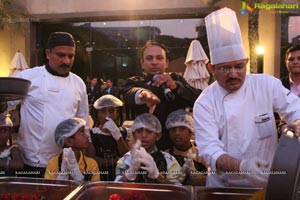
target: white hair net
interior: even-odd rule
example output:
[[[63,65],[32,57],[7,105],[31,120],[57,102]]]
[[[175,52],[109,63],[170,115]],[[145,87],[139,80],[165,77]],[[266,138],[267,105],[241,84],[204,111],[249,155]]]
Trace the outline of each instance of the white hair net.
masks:
[[[138,129],[140,128],[144,128],[150,130],[154,132],[160,133],[161,131],[161,125],[159,120],[153,115],[148,113],[144,113],[136,117],[136,120],[135,118],[134,122],[131,127],[131,131],[132,133]]]
[[[10,118],[10,114],[6,114],[0,113],[0,127],[12,127],[13,125],[13,124]]]
[[[86,125],[86,124],[85,120],[78,118],[72,118],[65,120],[58,124],[55,130],[55,141],[58,147],[64,148],[63,147],[65,138],[67,138],[73,135],[82,127]]]
[[[95,101],[93,106],[94,106],[95,109],[101,109],[107,107],[118,107],[123,106],[123,102],[121,100],[114,96],[109,94],[105,95],[104,95],[99,98]]]
[[[191,114],[184,110],[185,109],[180,109],[175,111],[174,111],[169,114],[166,121],[166,129],[170,129],[175,127],[182,126],[187,127],[192,132],[194,132],[194,120]]]

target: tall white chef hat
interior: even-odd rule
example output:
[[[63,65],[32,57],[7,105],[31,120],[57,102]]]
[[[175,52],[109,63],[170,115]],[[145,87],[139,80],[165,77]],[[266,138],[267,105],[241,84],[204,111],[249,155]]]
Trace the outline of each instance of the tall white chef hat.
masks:
[[[210,50],[211,62],[213,65],[226,62],[245,59],[247,58],[245,51],[243,47],[242,39],[238,22],[234,11],[226,7],[213,12],[206,17],[205,18],[206,27],[209,47]]]

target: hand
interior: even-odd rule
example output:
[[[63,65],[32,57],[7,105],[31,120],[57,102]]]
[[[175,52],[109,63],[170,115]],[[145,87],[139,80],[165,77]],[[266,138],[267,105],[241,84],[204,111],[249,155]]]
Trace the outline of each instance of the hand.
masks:
[[[294,132],[294,134],[296,137],[300,137],[300,119],[295,120],[291,125],[290,123],[287,127],[287,130],[284,130],[285,133],[288,131]]]
[[[69,172],[68,159],[67,158],[63,156],[63,159],[61,165],[61,171],[67,173]]]
[[[141,146],[141,142],[140,140],[136,140],[136,142],[132,145],[131,150],[131,164],[128,170],[125,171],[125,176],[128,180],[132,181],[136,179],[137,173],[137,172],[140,168],[141,165],[140,158],[139,150]]]
[[[131,166],[134,171],[138,171],[140,169],[141,163],[141,159],[142,155],[140,153],[140,148],[142,148],[141,145],[141,141],[138,139],[133,145],[131,151],[132,155],[132,159]]]
[[[182,171],[187,174],[190,174],[192,172],[196,171],[196,170],[193,159],[191,158],[184,158],[185,163],[184,163],[182,167]]]
[[[69,172],[68,161],[65,155],[65,150],[69,151],[66,149],[68,148],[64,148],[63,158],[62,161],[61,165],[61,169],[59,173],[59,174],[56,179],[61,180],[69,180]]]
[[[169,74],[165,73],[163,74],[157,75],[153,84],[151,85],[158,87],[159,87],[163,84],[167,85],[165,86],[167,87],[171,89],[171,90],[175,90],[177,87],[176,83],[173,80]]]
[[[67,165],[71,173],[70,175],[73,179],[74,180],[79,181],[83,180],[84,177],[81,172],[77,163],[77,161],[75,155],[75,154],[71,148],[68,148],[66,152],[67,153],[66,155],[66,159]]]
[[[6,158],[5,159],[10,155],[10,149],[6,149],[0,153],[0,159]]]
[[[75,159],[76,160],[75,154],[74,153],[71,147],[67,148],[65,148],[64,147],[63,152],[64,161],[65,159],[67,163],[70,159]]]
[[[152,179],[157,179],[159,175],[159,171],[154,160],[153,161],[153,157],[148,153],[146,151],[142,146],[139,151],[139,153],[141,156],[141,162],[144,166],[141,167],[141,169],[146,170],[148,173],[148,177]]]
[[[102,128],[105,129],[107,129],[111,134],[113,138],[117,141],[120,139],[121,135],[121,133],[119,129],[112,119],[108,117],[106,117],[106,121],[107,120],[104,124]]]
[[[131,152],[132,156],[137,157],[138,156],[138,152],[141,146],[141,142],[138,138],[133,145],[132,143],[131,150]]]
[[[268,175],[264,173],[263,173],[262,169],[267,167],[269,163],[256,157],[255,157],[248,160],[242,160],[240,164],[240,171],[244,177],[254,184],[258,186],[260,186],[265,187],[267,183],[268,177]]]
[[[160,99],[154,94],[150,91],[146,90],[143,90],[139,95],[139,97],[141,101],[146,103],[146,104],[149,109],[149,113],[153,113],[155,109],[157,104],[160,103]]]

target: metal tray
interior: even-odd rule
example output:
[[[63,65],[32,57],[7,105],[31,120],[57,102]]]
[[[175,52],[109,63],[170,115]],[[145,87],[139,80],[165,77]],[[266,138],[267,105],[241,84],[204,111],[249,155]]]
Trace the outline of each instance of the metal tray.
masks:
[[[71,181],[58,180],[50,179],[34,178],[2,177],[0,177],[0,194],[16,193],[17,194],[35,194],[39,196],[40,197],[46,197],[47,200],[59,200],[63,199],[70,194],[73,190],[77,188],[80,183],[79,182]]]
[[[111,194],[118,194],[123,197],[127,197],[135,193],[142,193],[147,196],[147,200],[162,200],[169,199],[192,200],[192,193],[188,187],[172,185],[162,184],[144,184],[132,183],[110,182],[89,182],[81,186],[77,191],[65,198],[67,200],[85,200],[89,199],[98,200],[108,200]]]
[[[300,190],[300,140],[292,135],[288,136],[289,135],[282,134],[274,156],[272,164],[271,171],[268,182],[267,189],[266,200],[286,199],[294,200],[296,199],[300,199],[299,188]]]
[[[0,101],[10,101],[15,100],[22,99],[27,95],[29,87],[31,83],[30,81],[25,79],[12,77],[0,77]]]
[[[195,200],[248,200],[257,192],[262,191],[262,189],[260,188],[239,188],[235,187],[213,188],[198,186],[194,188],[195,194]]]

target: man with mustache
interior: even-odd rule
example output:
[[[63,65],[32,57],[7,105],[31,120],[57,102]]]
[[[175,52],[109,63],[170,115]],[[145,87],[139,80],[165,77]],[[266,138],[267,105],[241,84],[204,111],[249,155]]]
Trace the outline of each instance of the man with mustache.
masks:
[[[149,112],[155,115],[159,119],[162,126],[162,137],[157,143],[158,148],[162,150],[171,147],[171,142],[169,138],[168,133],[165,128],[165,122],[168,115],[171,112],[178,109],[185,109],[189,107],[193,107],[195,101],[201,92],[201,90],[191,87],[182,76],[176,73],[167,73],[165,72],[169,64],[168,51],[164,45],[152,40],[148,40],[142,49],[140,62],[143,72],[143,76],[135,76],[127,79],[124,90],[124,102],[126,104],[134,109],[136,115]],[[167,91],[162,88],[165,87],[169,89],[169,94],[173,94],[174,99],[168,99],[164,92]]]
[[[89,121],[88,102],[85,84],[82,79],[70,71],[73,65],[75,53],[75,43],[72,35],[65,32],[55,32],[50,34],[46,51],[46,56],[49,62],[45,66],[35,67],[16,74],[16,77],[23,78],[31,81],[31,83],[28,94],[23,100],[17,101],[10,101],[0,106],[0,111],[4,111],[8,107],[10,109],[21,102],[21,108],[20,112],[21,118],[20,127],[17,140],[18,146],[20,148],[25,165],[23,171],[18,174],[18,176],[24,176],[43,177],[47,165],[50,158],[57,154],[61,153],[61,149],[57,147],[54,138],[54,131],[56,126],[63,120],[74,117],[81,118],[88,122]],[[86,133],[89,134],[87,126]]]
[[[266,187],[268,176],[277,144],[278,137],[273,112],[279,112],[283,120],[289,124],[288,129],[294,131],[299,137],[300,131],[300,99],[282,86],[281,81],[271,76],[260,74],[246,74],[246,67],[248,60],[244,50],[240,31],[235,12],[227,8],[223,8],[212,13],[205,18],[206,25],[211,58],[212,63],[208,65],[209,70],[214,74],[216,81],[204,90],[195,103],[194,108],[194,117],[196,144],[200,150],[199,154],[209,166],[210,172],[207,177],[206,186],[213,187]]]

